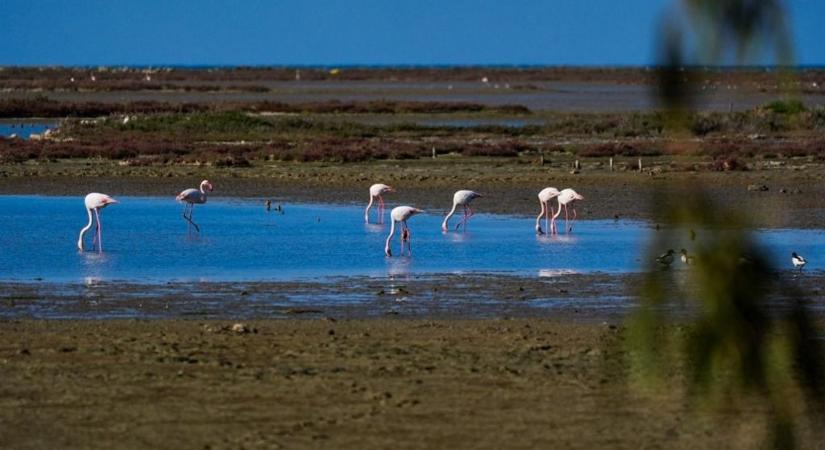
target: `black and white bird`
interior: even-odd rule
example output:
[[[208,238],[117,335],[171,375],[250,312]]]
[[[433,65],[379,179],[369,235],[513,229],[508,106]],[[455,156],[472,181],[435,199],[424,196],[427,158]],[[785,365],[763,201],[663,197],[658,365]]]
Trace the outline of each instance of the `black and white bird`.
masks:
[[[656,258],[656,261],[661,264],[665,267],[669,267],[673,263],[674,259],[674,253],[675,253],[673,249],[669,249],[666,253],[664,253]]]
[[[684,264],[688,265],[692,265],[695,264],[695,257],[691,255],[688,255],[687,250],[683,248],[680,250],[681,256],[681,260]]]
[[[795,268],[799,268],[800,272],[807,262],[805,258],[795,252],[792,252],[792,256],[791,261]]]

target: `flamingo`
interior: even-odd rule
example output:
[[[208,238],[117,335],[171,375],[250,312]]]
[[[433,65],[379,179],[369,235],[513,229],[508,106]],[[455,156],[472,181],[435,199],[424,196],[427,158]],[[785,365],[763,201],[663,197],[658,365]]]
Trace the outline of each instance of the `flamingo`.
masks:
[[[575,192],[573,189],[567,188],[560,192],[557,198],[559,204],[559,208],[553,216],[552,220],[554,223],[561,211],[562,207],[564,207],[565,213],[565,225],[568,233],[572,231],[572,226],[568,225],[568,204],[572,205],[573,211],[573,220],[574,222],[577,216],[575,208],[575,202],[579,200],[584,200],[583,196]]]
[[[96,193],[91,193],[86,196],[84,200],[88,215],[88,224],[81,229],[77,243],[78,249],[84,252],[83,242],[84,234],[91,228],[93,221],[92,211],[94,211],[94,215],[96,219],[96,229],[95,236],[93,240],[93,248],[96,241],[98,252],[102,252],[102,228],[100,220],[100,210],[111,204],[115,204],[119,202],[106,194]]]
[[[560,191],[553,187],[548,187],[539,192],[538,196],[540,203],[541,210],[536,219],[536,223],[535,227],[536,233],[540,235],[544,233],[541,228],[540,220],[544,215],[545,221],[545,226],[548,230],[548,233],[552,234],[556,232],[555,219],[555,215],[552,221],[549,220],[550,215],[554,214],[552,206],[549,202],[560,195]]]
[[[394,192],[394,189],[390,186],[378,183],[371,186],[369,190],[370,194],[370,200],[365,211],[365,222],[369,224],[369,212],[376,198],[378,199],[379,205],[378,207],[379,223],[383,223],[384,209],[384,203],[382,195],[388,192]]]
[[[456,231],[463,223],[466,232],[466,226],[469,219],[474,213],[470,205],[475,198],[482,197],[482,195],[470,190],[458,190],[454,195],[452,208],[445,218],[442,224],[442,230],[446,232],[449,228],[448,223],[450,219],[455,213],[458,206],[463,206],[463,218],[456,226]]]
[[[183,214],[184,219],[199,232],[199,226],[192,221],[192,213],[195,204],[203,204],[207,202],[207,189],[210,193],[213,189],[211,182],[207,180],[203,180],[200,184],[200,190],[192,188],[182,191],[176,198],[177,201],[185,203]]]
[[[406,243],[410,257],[411,256],[410,233],[407,224],[407,220],[414,215],[425,212],[422,210],[408,206],[401,206],[394,208],[391,212],[391,219],[392,221],[390,231],[385,244],[385,252],[386,256],[392,256],[390,247],[392,238],[395,232],[396,223],[401,223],[401,255],[405,254],[404,253],[405,242]]]

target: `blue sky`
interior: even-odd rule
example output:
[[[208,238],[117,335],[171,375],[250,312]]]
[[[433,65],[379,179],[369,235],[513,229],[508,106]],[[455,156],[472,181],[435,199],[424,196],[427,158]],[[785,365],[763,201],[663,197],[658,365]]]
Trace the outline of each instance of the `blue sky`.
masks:
[[[0,65],[141,65],[164,64],[201,65],[475,64],[620,65],[655,64],[655,26],[672,0],[473,0],[249,0],[245,1],[185,0],[2,0],[0,18]],[[798,63],[809,65],[825,64],[825,48],[821,22],[825,17],[825,0],[789,0],[788,4]]]

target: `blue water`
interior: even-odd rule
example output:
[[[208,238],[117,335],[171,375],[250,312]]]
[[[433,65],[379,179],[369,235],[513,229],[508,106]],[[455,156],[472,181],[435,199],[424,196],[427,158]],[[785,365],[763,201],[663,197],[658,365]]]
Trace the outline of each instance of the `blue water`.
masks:
[[[0,136],[7,137],[16,134],[19,138],[28,139],[31,134],[42,134],[48,129],[57,127],[55,123],[39,123],[17,122],[0,122]]]
[[[76,251],[77,234],[88,218],[81,197],[0,196],[0,281],[52,281],[56,282],[107,281],[165,282],[175,280],[216,281],[249,281],[319,279],[332,276],[377,276],[440,273],[501,272],[537,276],[599,271],[618,273],[641,270],[649,238],[655,233],[646,223],[629,221],[578,221],[573,235],[548,238],[534,235],[532,218],[482,214],[473,217],[468,233],[441,233],[442,211],[412,217],[409,222],[412,233],[413,257],[385,257],[382,251],[389,225],[364,225],[362,206],[345,206],[284,204],[284,214],[266,213],[261,203],[214,198],[195,208],[194,219],[202,227],[201,235],[188,233],[179,204],[171,198],[118,197],[121,202],[102,211],[104,254]],[[809,257],[808,271],[824,268],[816,258],[815,250],[825,245],[825,233],[817,230],[779,230],[759,232],[760,238],[779,262],[787,260],[792,249]],[[91,248],[91,233],[87,234],[87,248]],[[398,252],[397,234],[393,249]]]

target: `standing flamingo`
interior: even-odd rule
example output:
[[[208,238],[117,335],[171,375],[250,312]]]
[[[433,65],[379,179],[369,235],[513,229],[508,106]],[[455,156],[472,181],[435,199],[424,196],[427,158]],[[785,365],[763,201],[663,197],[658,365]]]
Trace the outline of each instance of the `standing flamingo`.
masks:
[[[392,238],[395,232],[396,223],[401,223],[401,255],[404,254],[405,243],[407,246],[408,252],[411,257],[410,232],[406,221],[415,214],[423,213],[425,211],[409,206],[400,206],[395,208],[391,212],[391,228],[385,244],[385,254],[388,256],[392,256],[390,247]]]
[[[448,223],[450,219],[455,213],[458,206],[463,206],[463,218],[456,226],[456,231],[463,223],[466,232],[467,221],[474,213],[470,205],[475,198],[482,197],[482,195],[470,190],[460,190],[454,193],[452,210],[446,216],[442,224],[442,230],[446,232],[449,227]]]
[[[192,188],[182,191],[176,198],[177,201],[185,203],[183,214],[184,219],[199,232],[199,227],[192,219],[192,213],[195,204],[203,204],[207,202],[207,188],[210,193],[213,189],[212,184],[207,180],[203,180],[200,184],[200,190]]]
[[[562,207],[564,207],[565,213],[565,225],[568,233],[572,231],[572,225],[568,225],[569,218],[568,213],[568,204],[572,205],[573,213],[573,220],[574,222],[577,216],[575,208],[575,201],[584,200],[583,196],[575,192],[573,189],[567,188],[560,192],[557,198],[559,204],[559,208],[553,216],[551,220],[555,221],[556,217],[560,214]]]
[[[379,203],[378,210],[378,223],[383,223],[384,209],[384,203],[382,195],[388,192],[394,192],[394,189],[390,186],[383,184],[373,184],[370,188],[370,200],[365,211],[365,222],[369,224],[369,212],[376,198],[377,198]]]
[[[94,214],[96,221],[96,231],[93,240],[93,247],[97,246],[98,252],[102,252],[102,228],[100,218],[100,210],[111,204],[119,203],[116,200],[107,195],[99,193],[91,193],[86,196],[84,200],[88,215],[88,224],[80,230],[79,239],[78,237],[77,245],[80,251],[84,251],[83,242],[84,234],[91,228],[93,221],[92,210]]]
[[[541,210],[536,219],[536,223],[535,227],[536,233],[540,235],[544,234],[540,222],[543,216],[545,219],[545,226],[550,234],[555,234],[556,232],[555,220],[550,221],[550,216],[554,214],[552,206],[549,202],[554,198],[558,197],[560,194],[559,190],[553,187],[548,187],[539,192],[538,196],[540,203]]]

